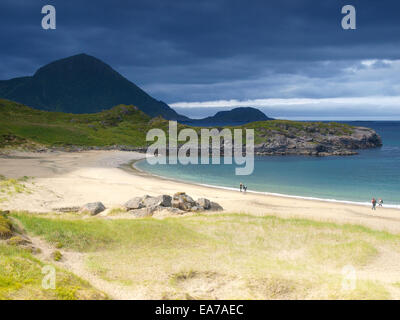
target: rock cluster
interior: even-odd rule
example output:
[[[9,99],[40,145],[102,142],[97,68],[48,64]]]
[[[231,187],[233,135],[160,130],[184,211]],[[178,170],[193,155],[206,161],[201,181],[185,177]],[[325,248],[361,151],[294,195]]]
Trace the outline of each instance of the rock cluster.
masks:
[[[196,212],[208,210],[213,211],[224,210],[220,205],[202,197],[196,201],[184,192],[178,192],[172,196],[164,195],[153,197],[146,195],[142,197],[136,197],[131,199],[124,204],[125,209],[138,217],[152,216],[157,211],[161,211],[166,210],[173,214],[182,214],[186,212]]]
[[[178,192],[172,197],[168,195],[152,196],[147,195],[140,197],[135,197],[127,201],[122,208],[138,217],[144,217],[151,216],[158,211],[166,211],[170,214],[183,214],[187,212],[216,211],[224,210],[220,205],[205,198],[200,198],[196,201],[184,192]],[[73,206],[67,207],[53,208],[53,211],[60,212],[60,213],[73,212],[92,215],[93,216],[105,211],[106,209],[102,202],[94,202],[92,203],[88,203],[80,207]]]

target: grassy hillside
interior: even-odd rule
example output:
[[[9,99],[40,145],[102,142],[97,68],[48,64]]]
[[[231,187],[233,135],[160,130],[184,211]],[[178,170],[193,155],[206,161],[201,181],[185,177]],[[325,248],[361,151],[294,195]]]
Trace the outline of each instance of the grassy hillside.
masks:
[[[0,147],[23,145],[34,148],[39,144],[45,146],[97,146],[102,147],[106,146],[119,145],[142,147],[147,145],[145,139],[147,131],[153,128],[159,128],[167,132],[169,122],[161,118],[151,118],[134,106],[119,105],[109,110],[92,114],[70,114],[58,112],[50,112],[37,110],[8,100],[0,99]],[[276,134],[281,134],[289,137],[295,135],[306,135],[317,130],[322,134],[329,134],[341,135],[351,133],[352,129],[347,125],[335,123],[313,123],[275,120],[255,122],[236,128],[255,128],[255,142],[259,143]],[[180,124],[180,128],[189,127]],[[199,133],[202,128],[195,128]]]
[[[73,274],[53,265],[48,261],[45,262],[40,260],[35,256],[41,251],[37,248],[29,247],[23,247],[25,239],[18,234],[20,228],[15,220],[10,220],[7,216],[0,213],[0,300],[48,300],[102,299],[108,298],[103,293],[91,287],[91,285]],[[43,286],[44,275],[48,273],[45,268],[54,268],[55,274],[54,283],[54,287]]]
[[[46,289],[42,287],[43,274],[42,273],[43,267],[49,264],[39,260],[26,250],[10,245],[0,243],[0,300],[62,300],[95,299],[104,299],[106,296],[94,289],[85,281],[79,278],[71,273],[56,267],[57,285],[55,289]]]
[[[28,232],[41,237],[55,246],[84,253],[87,270],[108,283],[122,286],[124,292],[142,293],[146,299],[338,299],[379,299],[398,298],[400,294],[398,278],[391,273],[398,261],[400,236],[351,224],[342,225],[299,219],[284,219],[271,216],[258,217],[240,214],[197,215],[178,218],[154,219],[150,218],[106,220],[97,218],[82,219],[75,215],[65,215],[61,218],[50,214],[41,216],[14,212],[13,217],[19,220]],[[354,268],[357,278],[353,288],[343,287],[345,265]],[[387,269],[389,260],[392,269]]]
[[[65,146],[69,145],[84,146],[108,146],[117,144],[121,145],[144,146],[146,133],[152,127],[167,127],[167,121],[155,120],[151,121],[151,119],[137,108],[133,106],[125,106],[121,105],[100,113],[90,114],[69,114],[57,112],[48,112],[33,109],[20,104],[5,100],[0,100],[0,146],[25,144],[28,143],[37,143],[46,146]]]

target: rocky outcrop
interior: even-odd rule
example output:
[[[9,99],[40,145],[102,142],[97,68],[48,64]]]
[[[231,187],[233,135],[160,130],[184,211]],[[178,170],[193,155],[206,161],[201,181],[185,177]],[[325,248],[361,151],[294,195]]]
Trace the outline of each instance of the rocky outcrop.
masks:
[[[152,197],[148,195],[143,196],[145,197],[135,197],[126,202],[123,206],[126,210],[135,210],[144,208],[159,207],[171,207],[171,202],[172,198],[171,197],[167,195],[163,195],[155,197]]]
[[[255,145],[254,151],[256,155],[300,155],[319,156],[342,155],[352,155],[357,154],[357,150],[377,147],[382,146],[382,141],[379,135],[372,129],[361,127],[350,127],[347,132],[343,132],[339,134],[333,130],[331,132],[325,128],[322,130],[316,123],[315,126],[307,127],[307,131],[297,131],[292,128],[286,132],[272,132],[264,138],[267,141]]]
[[[186,195],[187,194],[183,192],[179,192],[173,195],[172,207],[177,208],[183,211],[191,211],[193,207],[200,207],[190,196]]]
[[[143,203],[145,207],[155,207],[159,206],[166,207],[171,207],[171,202],[172,198],[168,195],[163,195],[156,197],[151,197],[146,195],[143,199]]]
[[[137,217],[148,217],[153,215],[158,212],[166,211],[170,214],[175,215],[179,215],[188,212],[215,211],[219,211],[224,209],[220,205],[205,198],[201,198],[196,201],[184,192],[178,192],[172,196],[164,195],[154,197],[147,195],[140,197],[135,197],[126,202],[123,206],[125,209]]]
[[[211,201],[207,199],[203,198],[199,198],[197,202],[199,206],[203,207],[206,211],[207,210],[211,208]]]

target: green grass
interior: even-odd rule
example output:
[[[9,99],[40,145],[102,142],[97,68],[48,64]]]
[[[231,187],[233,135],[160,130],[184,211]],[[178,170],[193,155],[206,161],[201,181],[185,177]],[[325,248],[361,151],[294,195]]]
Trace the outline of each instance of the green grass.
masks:
[[[60,261],[62,258],[63,257],[61,252],[58,250],[57,250],[53,252],[52,256],[55,262],[56,261]]]
[[[30,250],[19,246],[26,241],[20,236],[15,233],[18,228],[14,227],[12,221],[6,216],[0,215],[0,232],[5,228],[8,232],[6,237],[0,236],[0,251],[0,300],[6,300],[15,299],[19,300],[26,299],[32,300],[39,299],[52,299],[70,300],[83,299],[106,299],[104,294],[92,288],[87,282],[80,279],[74,275],[52,265],[55,271],[55,288],[47,288],[43,287],[42,283],[46,273],[44,267],[48,265],[33,256]],[[58,254],[56,261],[61,259],[61,253]],[[9,238],[8,242],[3,240]]]
[[[22,193],[29,193],[31,192],[25,183],[32,179],[30,178],[25,176],[21,178],[17,179],[12,179],[14,178],[8,179],[4,176],[0,176],[0,202],[2,202],[6,201],[11,197],[17,194]]]
[[[12,225],[10,220],[6,217],[2,215],[0,215],[0,239],[7,239],[11,237],[12,235]]]
[[[151,144],[146,141],[146,133],[153,128],[159,128],[168,134],[168,121],[161,118],[151,118],[134,106],[119,105],[109,110],[93,114],[70,114],[58,112],[49,112],[37,110],[28,107],[8,100],[0,99],[0,148],[12,148],[20,146],[30,150],[41,146],[52,147],[61,146],[65,147],[72,146],[97,146],[102,147],[116,145],[123,145],[137,147],[143,147]],[[318,132],[324,135],[328,133],[338,135],[350,134],[352,130],[351,126],[345,124],[331,123],[312,123],[280,120],[256,122],[234,128],[255,129],[255,143],[267,142],[268,138],[276,134],[288,136],[299,135],[306,135],[314,132]],[[184,125],[179,125],[177,129],[188,128]],[[199,133],[202,128],[193,128]],[[226,127],[232,130],[234,127]]]
[[[390,299],[390,285],[381,281],[358,279],[356,289],[349,292],[342,290],[342,266],[351,265],[357,270],[363,270],[376,262],[383,247],[399,254],[400,236],[355,225],[343,225],[300,219],[283,219],[271,216],[258,217],[241,214],[196,215],[188,217],[157,219],[101,220],[93,218],[80,220],[74,217],[58,218],[14,212],[13,217],[19,220],[28,232],[42,237],[54,245],[59,244],[64,248],[86,252],[88,269],[105,280],[126,286],[127,290],[147,291],[147,297],[171,299],[202,298],[245,299],[297,299],[301,298],[344,299]]]
[[[162,245],[170,245],[179,240],[181,245],[195,241],[202,242],[202,237],[183,225],[172,220],[141,219],[132,224],[132,221],[118,220],[111,221],[103,220],[93,220],[83,221],[79,219],[61,219],[53,218],[51,219],[30,214],[16,213],[12,215],[22,223],[26,229],[32,231],[35,235],[42,236],[49,242],[55,245],[81,251],[92,251],[119,246],[125,243],[134,243],[136,247],[145,246],[150,244],[155,246]]]
[[[23,300],[27,299],[32,300],[41,300],[45,299],[54,300],[97,299],[107,298],[104,294],[92,288],[87,282],[80,279],[74,275],[59,268],[56,268],[56,276],[55,289],[46,289],[42,287],[42,280],[45,275],[42,271],[45,264],[34,257],[27,251],[14,246],[0,244],[0,300],[7,300],[12,299]]]

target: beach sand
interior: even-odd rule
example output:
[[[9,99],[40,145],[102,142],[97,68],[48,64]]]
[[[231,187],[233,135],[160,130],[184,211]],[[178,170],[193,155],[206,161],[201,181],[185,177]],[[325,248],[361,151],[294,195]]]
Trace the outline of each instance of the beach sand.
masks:
[[[2,202],[0,206],[3,210],[24,210],[32,212],[48,212],[55,208],[79,206],[89,202],[101,201],[109,208],[114,208],[121,205],[131,198],[138,196],[167,194],[172,195],[176,192],[184,191],[195,199],[204,197],[221,204],[226,212],[235,213],[246,213],[256,215],[273,215],[281,217],[294,217],[341,223],[347,223],[358,224],[381,230],[386,230],[392,232],[400,232],[400,210],[388,208],[378,208],[373,212],[369,206],[334,202],[312,200],[260,194],[248,192],[246,194],[235,191],[175,181],[154,176],[131,168],[129,164],[136,160],[143,159],[145,155],[134,152],[110,151],[89,151],[76,153],[55,152],[47,153],[15,153],[11,155],[0,157],[0,174],[10,178],[18,178],[24,176],[35,177],[27,184],[32,193],[20,193],[10,196],[8,201]]]

